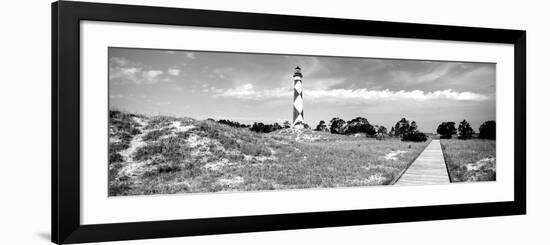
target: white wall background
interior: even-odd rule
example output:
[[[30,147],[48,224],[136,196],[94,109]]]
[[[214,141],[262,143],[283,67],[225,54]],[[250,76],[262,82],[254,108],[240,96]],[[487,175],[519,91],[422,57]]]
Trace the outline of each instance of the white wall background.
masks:
[[[537,244],[548,244],[550,240],[547,235],[550,212],[549,178],[550,172],[546,135],[536,135],[539,125],[550,120],[546,104],[550,103],[547,93],[550,88],[547,72],[550,40],[548,6],[542,1],[484,1],[466,0],[451,2],[433,0],[399,1],[361,1],[341,0],[337,1],[289,0],[266,1],[240,0],[225,1],[221,0],[154,0],[115,1],[111,0],[106,2],[127,3],[238,11],[364,19],[520,29],[527,29],[527,93],[528,113],[527,117],[528,207],[526,216],[487,218],[332,228],[209,236],[110,243],[105,244],[353,244],[396,244],[400,243],[427,244],[512,244],[516,243]],[[0,204],[0,244],[48,244],[50,225],[50,1],[27,0],[23,1],[8,1],[3,4],[1,17],[0,88],[0,105],[1,109],[0,130],[0,191],[2,200]]]

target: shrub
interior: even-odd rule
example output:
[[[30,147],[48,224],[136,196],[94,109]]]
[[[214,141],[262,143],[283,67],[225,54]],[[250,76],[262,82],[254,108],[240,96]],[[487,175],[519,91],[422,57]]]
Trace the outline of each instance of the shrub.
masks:
[[[375,130],[374,126],[372,126],[366,118],[360,117],[356,117],[358,118],[352,119],[353,120],[347,122],[348,127],[347,128],[345,132],[347,134],[365,133],[367,135],[372,136],[376,134],[376,130]]]
[[[404,141],[420,142],[424,142],[428,139],[427,135],[421,132],[417,131],[411,131],[404,134],[403,135],[401,140]]]
[[[271,153],[267,147],[266,147],[262,144],[254,144],[243,142],[239,145],[239,148],[240,152],[247,155],[258,156],[267,156],[271,155]]]
[[[393,134],[391,135],[396,136],[400,136],[404,134],[409,131],[409,127],[410,127],[409,121],[405,118],[402,118],[402,119],[398,121],[392,129]]]
[[[171,128],[163,128],[159,130],[155,130],[151,131],[144,136],[143,139],[145,141],[154,141],[158,140],[162,136],[170,134],[172,130]]]
[[[167,127],[171,125],[174,119],[174,118],[166,116],[154,116],[156,117],[151,117],[148,124],[145,128],[146,129],[151,129],[158,128]]]
[[[290,127],[290,122],[289,121],[285,121],[283,124],[283,128],[290,128],[291,126]]]
[[[141,131],[137,128],[141,126],[133,120],[132,117],[140,117],[137,115],[133,114],[123,113],[119,111],[109,111],[109,126],[117,131],[123,132],[131,135],[135,135],[141,133]]]
[[[315,130],[318,131],[328,131],[326,124],[324,120],[321,120],[317,126],[316,126]]]
[[[163,145],[159,143],[151,143],[137,149],[135,153],[134,154],[133,159],[140,161],[146,160],[151,158],[152,156],[163,153]]]
[[[110,151],[109,154],[109,164],[111,164],[121,162],[123,161],[123,157],[118,152],[114,152]]]
[[[130,132],[131,135],[134,135],[141,134],[141,130],[140,130],[137,128],[132,128]]]
[[[125,141],[121,140],[119,142],[111,143],[109,143],[109,150],[108,148],[109,156],[109,164],[121,162],[125,161],[124,160],[122,156],[118,153],[128,148],[129,146],[129,141]]]
[[[330,132],[336,134],[344,134],[347,130],[347,124],[344,120],[337,117],[334,118],[330,120]]]
[[[458,130],[459,134],[458,138],[461,139],[465,140],[467,139],[471,139],[474,132],[470,125],[467,121],[463,120],[459,125]]]
[[[486,121],[480,126],[479,131],[479,138],[484,139],[496,139],[496,122],[494,121]]]
[[[180,171],[182,169],[180,165],[176,164],[162,164],[164,165],[160,165],[157,170],[159,174],[160,173],[168,173]]]
[[[443,139],[448,139],[452,138],[452,135],[457,133],[457,130],[454,122],[444,122],[440,124],[437,129],[437,133],[441,136],[439,137]]]
[[[260,122],[260,123],[255,122],[250,129],[252,131],[262,133],[267,133],[282,129],[283,127],[278,124],[279,123],[269,124],[264,124]]]
[[[113,196],[128,195],[127,191],[128,192],[131,189],[130,184],[126,181],[113,181],[109,183],[109,189],[108,187],[109,196]]]
[[[386,134],[388,133],[386,127],[382,126],[378,126],[377,133],[380,134]]]
[[[224,124],[232,127],[241,128],[245,128],[250,126],[243,124],[242,124],[238,122],[222,119],[223,120],[220,120],[216,121],[221,124]]]

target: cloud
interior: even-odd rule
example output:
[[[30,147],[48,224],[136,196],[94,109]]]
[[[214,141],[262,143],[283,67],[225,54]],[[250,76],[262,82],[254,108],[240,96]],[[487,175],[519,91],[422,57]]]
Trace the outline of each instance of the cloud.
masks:
[[[141,69],[140,68],[132,67],[127,68],[123,67],[119,69],[121,70],[120,71],[125,75],[133,75],[141,71]]]
[[[458,63],[445,63],[443,64],[433,68],[434,69],[421,75],[413,79],[421,83],[428,82],[432,82],[438,79],[442,78],[446,76],[456,68],[460,66],[462,64]]]
[[[408,100],[421,101],[441,99],[461,101],[481,101],[489,99],[488,96],[471,92],[458,92],[450,89],[427,92],[419,90],[406,91],[404,90],[397,91],[385,90],[376,90],[358,89],[354,90],[348,89],[334,89],[332,90],[322,90],[304,91],[304,96],[314,99],[324,100],[325,99],[346,99],[369,100]]]
[[[219,89],[214,87],[206,89],[202,91],[209,92],[214,92],[213,97],[224,97],[240,99],[247,100],[260,100],[274,98],[291,98],[292,94],[292,90],[280,88],[268,90],[255,90],[253,84],[248,83],[237,87],[224,90],[225,89]]]
[[[379,101],[385,100],[386,101],[409,100],[417,101],[438,100],[469,101],[482,101],[490,99],[486,95],[470,92],[458,92],[450,89],[427,92],[419,90],[405,91],[406,90],[394,91],[389,90],[345,89],[330,89],[328,90],[304,90],[304,96],[305,100],[311,100],[315,102],[335,102],[339,101],[352,102]],[[209,89],[208,92],[213,92],[215,97],[226,97],[244,100],[262,100],[282,98],[290,98],[292,95],[292,90],[280,88],[267,90],[255,90],[253,84],[245,84],[241,86],[224,90],[215,88]]]
[[[160,70],[149,70],[145,72],[146,76],[148,76],[150,78],[155,78],[163,74],[164,72]]]
[[[235,69],[227,67],[225,68],[215,68],[209,71],[207,77],[212,78],[227,79]]]
[[[132,62],[127,59],[122,58],[118,57],[113,57],[110,59],[109,76],[110,82],[142,84],[154,84],[162,82],[172,82],[169,78],[165,76],[165,72],[162,70],[154,69],[150,69],[138,63]]]
[[[176,76],[180,75],[181,71],[181,70],[173,68],[171,68],[167,70],[168,74],[173,75],[171,76]]]
[[[195,53],[191,52],[185,52],[185,56],[188,58],[193,60],[196,59]]]
[[[111,57],[110,59],[111,63],[113,63],[117,65],[124,66],[128,64],[130,62],[127,59],[119,57]]]

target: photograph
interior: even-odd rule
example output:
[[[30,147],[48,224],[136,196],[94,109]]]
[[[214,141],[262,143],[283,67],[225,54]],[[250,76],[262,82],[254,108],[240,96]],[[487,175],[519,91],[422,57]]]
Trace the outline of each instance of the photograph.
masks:
[[[261,191],[379,186],[384,189],[405,186],[475,184],[496,180],[496,63],[436,60],[391,59],[382,57],[348,57],[294,54],[246,53],[233,52],[116,47],[108,47],[108,167],[108,197],[125,196]]]

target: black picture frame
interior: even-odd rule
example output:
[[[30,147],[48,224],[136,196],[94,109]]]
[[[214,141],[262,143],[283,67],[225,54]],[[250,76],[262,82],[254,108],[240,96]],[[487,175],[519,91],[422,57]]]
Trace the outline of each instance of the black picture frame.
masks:
[[[51,221],[52,242],[60,244],[202,235],[311,228],[435,220],[526,214],[526,31],[407,23],[264,14],[125,5],[62,1],[52,3],[52,78],[51,88],[52,98],[51,172],[52,176]],[[85,20],[153,24],[296,32],[424,39],[514,44],[514,107],[515,111],[514,146],[515,150],[514,169],[514,201],[374,209],[229,217],[88,225],[80,225],[80,41],[80,22]]]

